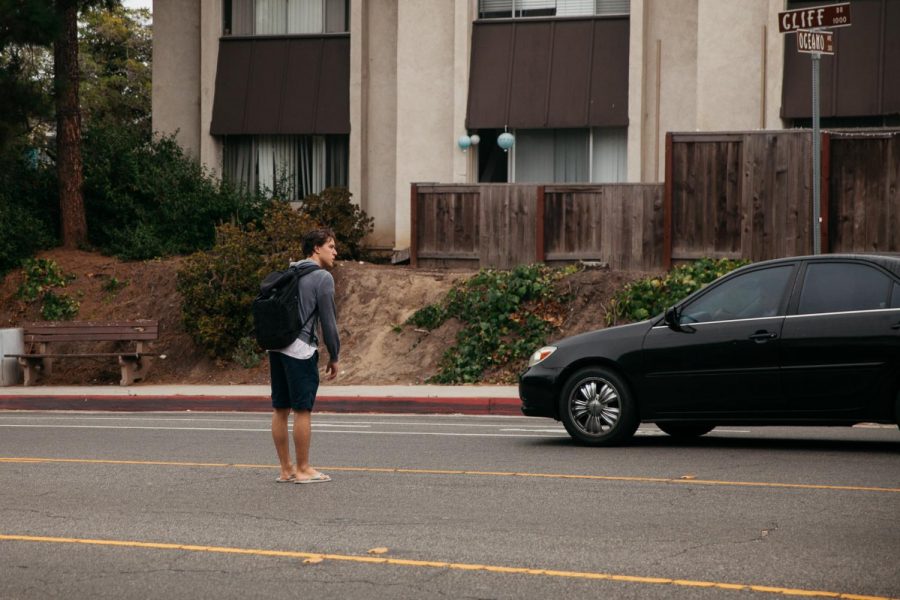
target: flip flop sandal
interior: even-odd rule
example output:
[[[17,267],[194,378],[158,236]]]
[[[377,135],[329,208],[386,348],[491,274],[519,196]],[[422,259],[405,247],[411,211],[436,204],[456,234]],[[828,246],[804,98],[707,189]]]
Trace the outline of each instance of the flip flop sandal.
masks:
[[[278,477],[275,481],[277,483],[292,483],[296,481],[296,478],[293,476],[291,476],[287,478]]]
[[[301,484],[322,483],[331,481],[331,477],[322,473],[316,475],[308,478],[297,478],[294,483]]]

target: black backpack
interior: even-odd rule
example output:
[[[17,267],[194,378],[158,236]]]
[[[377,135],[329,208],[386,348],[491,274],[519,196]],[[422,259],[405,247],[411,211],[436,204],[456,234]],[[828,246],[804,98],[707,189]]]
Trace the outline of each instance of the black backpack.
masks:
[[[260,293],[252,304],[255,337],[260,346],[267,350],[278,350],[290,345],[299,335],[302,329],[315,313],[318,307],[310,314],[306,321],[300,322],[299,301],[299,280],[304,276],[321,268],[313,263],[305,263],[299,266],[292,266],[286,270],[273,272],[266,276],[260,286]]]

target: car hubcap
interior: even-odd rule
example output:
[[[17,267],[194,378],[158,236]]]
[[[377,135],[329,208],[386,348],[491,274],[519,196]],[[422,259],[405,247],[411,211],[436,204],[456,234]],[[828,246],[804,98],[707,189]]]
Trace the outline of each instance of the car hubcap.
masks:
[[[621,407],[618,392],[608,381],[601,379],[592,379],[583,382],[574,390],[570,399],[570,409],[574,424],[585,433],[592,435],[597,435],[607,432],[613,428],[619,419]]]

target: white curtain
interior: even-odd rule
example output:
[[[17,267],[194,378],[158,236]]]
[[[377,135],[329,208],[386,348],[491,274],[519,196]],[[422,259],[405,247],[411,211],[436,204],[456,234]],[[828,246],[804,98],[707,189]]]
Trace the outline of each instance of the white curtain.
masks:
[[[288,200],[293,199],[296,195],[298,187],[297,174],[297,136],[273,136],[275,176],[276,188],[282,198]]]
[[[589,131],[585,129],[556,129],[554,137],[554,182],[564,182],[573,183],[590,181],[589,167]]]
[[[480,12],[483,14],[489,14],[490,16],[495,18],[501,16],[512,17],[512,8],[513,0],[480,0]]]
[[[320,33],[324,31],[323,4],[323,0],[287,0],[287,34],[301,34]]]
[[[224,176],[237,187],[250,192],[258,190],[269,195],[276,191],[280,198],[288,200],[300,200],[312,193],[319,193],[328,186],[347,186],[349,137],[345,135],[315,136],[301,135],[267,135],[263,136],[230,136],[225,138],[223,164]]]
[[[327,151],[326,156],[326,187],[339,186],[346,187],[348,182],[348,136],[337,136],[333,135],[325,138]]]
[[[518,130],[515,133],[514,159],[515,183],[554,183],[554,129],[540,129],[538,130]]]
[[[515,0],[515,11],[526,11],[548,9],[556,8],[558,1],[561,2],[565,0]],[[594,0],[586,0],[591,2]]]
[[[274,189],[276,180],[275,163],[275,145],[274,136],[257,136],[257,178],[259,189],[264,193],[269,193]]]
[[[514,150],[515,168],[515,181],[522,183],[571,183],[586,182],[590,181],[589,168],[589,134],[587,129],[543,129],[539,130],[517,130]]]
[[[254,31],[254,0],[232,0],[231,30],[229,34],[236,35],[253,35]]]
[[[558,0],[556,14],[558,16],[570,16],[593,15],[595,12],[595,0]]]
[[[348,0],[325,0],[325,32],[328,33],[348,31],[347,20],[347,16]]]
[[[255,35],[273,35],[286,33],[285,6],[285,0],[256,0],[255,15]]]
[[[630,0],[596,0],[595,11],[595,15],[630,15]]]
[[[592,129],[593,147],[592,182],[599,183],[612,183],[625,182],[627,178],[627,127],[619,128],[596,128]]]
[[[226,138],[223,153],[223,171],[225,179],[241,190],[247,192],[253,192],[256,188],[256,161],[255,140],[251,137],[232,137]]]

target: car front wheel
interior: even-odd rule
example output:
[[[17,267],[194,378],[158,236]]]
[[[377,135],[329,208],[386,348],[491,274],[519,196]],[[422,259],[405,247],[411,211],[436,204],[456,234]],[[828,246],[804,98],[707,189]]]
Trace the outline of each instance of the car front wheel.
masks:
[[[672,437],[681,438],[699,437],[708,433],[714,429],[715,425],[711,424],[684,422],[662,422],[656,424],[658,428]]]
[[[584,444],[597,446],[621,443],[632,437],[638,425],[637,406],[627,386],[617,374],[607,369],[598,367],[590,367],[579,371],[570,377],[563,389],[561,397],[560,415],[567,432],[576,440]]]

